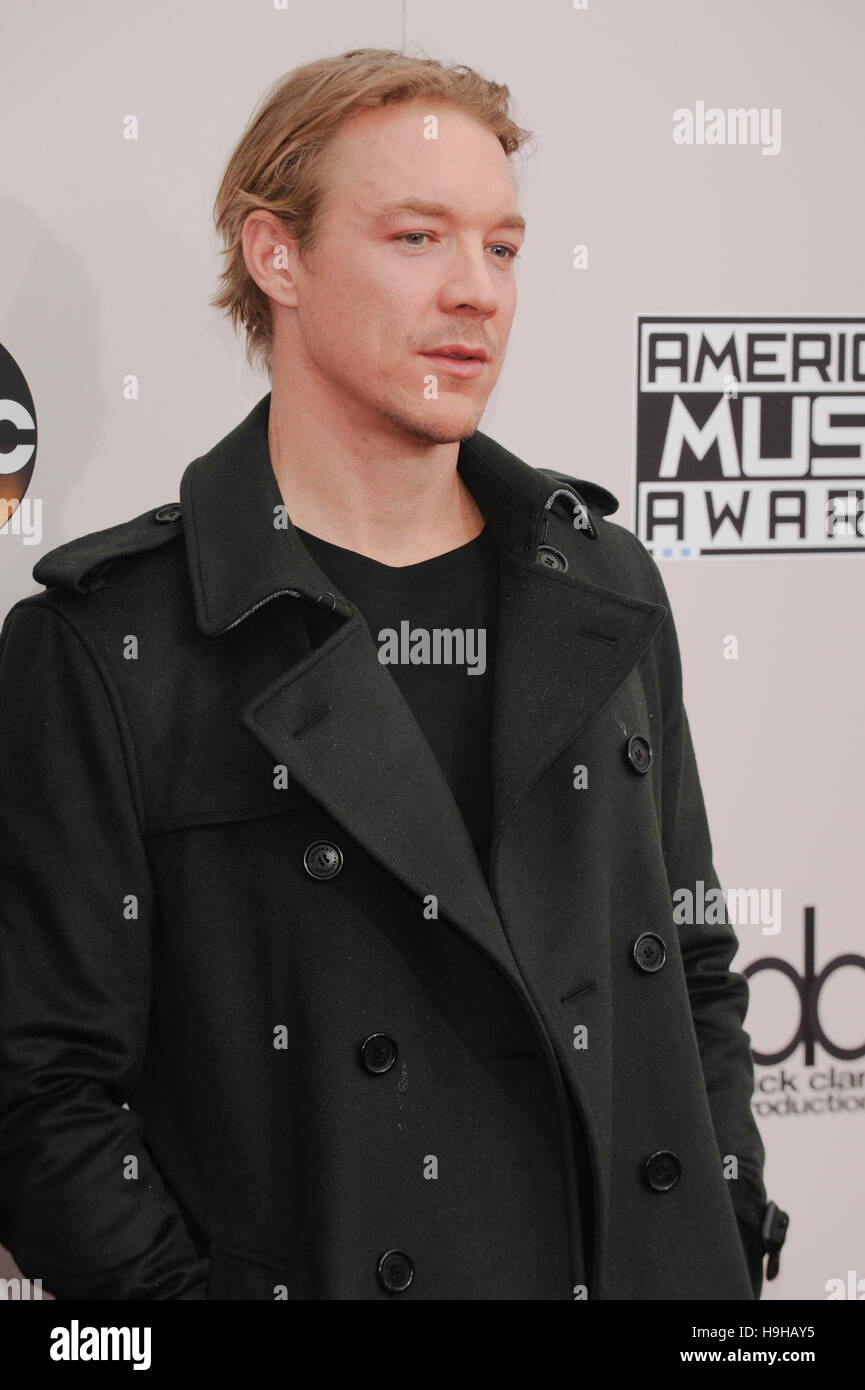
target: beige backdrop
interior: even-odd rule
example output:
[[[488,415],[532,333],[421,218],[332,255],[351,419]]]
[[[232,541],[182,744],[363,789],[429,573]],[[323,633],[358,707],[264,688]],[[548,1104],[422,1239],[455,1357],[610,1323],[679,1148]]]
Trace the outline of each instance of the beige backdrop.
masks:
[[[395,47],[470,64],[512,87],[518,120],[537,134],[537,148],[519,177],[529,234],[519,267],[520,302],[505,370],[480,427],[527,460],[599,480],[621,499],[617,519],[633,528],[635,315],[764,314],[816,316],[864,313],[862,164],[864,12],[860,0],[591,0],[579,9],[569,0],[434,0],[252,4],[245,0],[152,0],[146,5],[90,0],[82,6],[46,0],[38,6],[5,6],[1,20],[2,345],[22,370],[38,411],[39,451],[28,496],[43,503],[40,543],[0,530],[0,612],[37,587],[30,572],[39,555],[63,541],[175,499],[182,468],[236,424],[269,385],[247,369],[241,345],[208,304],[219,265],[210,207],[226,159],[264,87],[297,63],[357,46]],[[861,781],[863,658],[861,611],[865,558],[854,554],[662,561],[683,647],[686,694],[722,883],[782,888],[784,925],[776,936],[743,927],[738,966],[771,954],[802,968],[804,909],[816,909],[817,967],[844,952],[863,952],[859,877],[865,828]],[[792,1214],[781,1277],[765,1287],[765,1299],[824,1299],[829,1279],[865,1278],[865,1109],[762,1118],[769,1192]],[[672,142],[673,110],[705,104],[781,109],[782,145],[773,157],[749,147],[681,147]],[[797,1027],[797,1001],[788,980],[769,972],[755,979],[749,1025],[755,1049],[776,1052]],[[849,968],[830,977],[819,999],[822,1025],[840,1048],[865,1043],[865,979]],[[786,1064],[789,1090],[811,1095],[833,1060],[819,1048],[809,1069],[800,1046]],[[587,268],[571,265],[576,243],[587,246]],[[738,637],[739,659],[724,660],[723,642]],[[138,139],[123,139],[128,116],[139,120]],[[757,1070],[764,1086],[777,1081],[778,1067]],[[138,380],[138,400],[123,398],[128,377]],[[865,1059],[835,1064],[864,1076]]]

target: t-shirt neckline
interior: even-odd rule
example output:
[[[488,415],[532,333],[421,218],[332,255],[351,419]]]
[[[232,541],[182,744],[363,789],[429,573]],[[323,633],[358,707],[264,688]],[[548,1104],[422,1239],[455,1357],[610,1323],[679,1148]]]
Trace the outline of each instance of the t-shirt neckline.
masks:
[[[496,549],[488,525],[484,525],[476,537],[446,552],[405,566],[392,566],[360,553],[343,548],[296,527],[297,535],[326,573],[340,574],[385,589],[412,589],[443,578],[464,577],[487,567],[493,563]]]

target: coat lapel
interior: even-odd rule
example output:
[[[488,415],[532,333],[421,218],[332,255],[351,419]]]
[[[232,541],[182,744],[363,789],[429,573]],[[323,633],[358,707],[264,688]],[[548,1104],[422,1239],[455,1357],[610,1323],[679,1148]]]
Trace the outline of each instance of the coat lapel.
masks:
[[[502,561],[500,626],[497,642],[493,740],[494,848],[521,800],[540,775],[577,736],[612,695],[642,655],[667,612],[662,606],[632,599],[580,580],[561,576],[504,551]]]
[[[180,492],[198,628],[214,638],[239,625],[250,612],[275,599],[292,605],[296,621],[315,622],[319,641],[237,712],[247,729],[371,856],[421,900],[434,893],[439,911],[514,978],[519,978],[497,910],[446,777],[388,669],[379,662],[377,648],[362,617],[318,567],[289,524],[281,530],[272,523],[282,504],[267,445],[268,394],[233,432],[184,471]],[[495,658],[492,759],[493,851],[526,791],[617,688],[649,643],[666,611],[661,607],[542,567],[534,559],[555,483],[478,432],[460,446],[458,466],[499,546],[500,598]],[[600,511],[614,510],[616,499],[598,487],[595,500]]]
[[[493,825],[490,865],[493,870],[498,845],[519,804],[534,783],[604,705],[644,653],[667,614],[664,606],[598,585],[579,576],[580,546],[594,544],[578,531],[572,532],[572,567],[564,574],[537,563],[537,549],[547,536],[548,507],[557,489],[555,475],[530,467],[490,438],[477,434],[461,446],[459,468],[500,543],[500,599],[495,659],[492,751]],[[570,480],[580,504],[589,497],[595,510],[605,515],[617,509],[616,499],[604,488],[579,480]]]
[[[438,915],[447,917],[510,972],[512,961],[470,837],[442,769],[388,669],[379,662],[376,645],[360,615],[354,616],[250,703],[242,712],[244,724],[375,860],[420,899],[434,893],[438,901]]]

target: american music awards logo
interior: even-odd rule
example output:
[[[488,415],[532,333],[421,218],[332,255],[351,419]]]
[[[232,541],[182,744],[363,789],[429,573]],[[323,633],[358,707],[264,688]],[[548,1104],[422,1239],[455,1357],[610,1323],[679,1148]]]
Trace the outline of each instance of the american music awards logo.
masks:
[[[637,317],[637,374],[635,452],[635,532],[655,558],[865,551],[865,319],[850,317]]]

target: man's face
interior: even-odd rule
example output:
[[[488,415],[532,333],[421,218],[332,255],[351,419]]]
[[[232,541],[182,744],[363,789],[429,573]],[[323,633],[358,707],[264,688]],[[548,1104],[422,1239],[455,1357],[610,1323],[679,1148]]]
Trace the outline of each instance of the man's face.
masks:
[[[514,183],[505,152],[492,133],[456,108],[421,101],[361,112],[343,125],[325,156],[326,193],[321,238],[306,260],[296,260],[297,310],[274,305],[274,316],[297,313],[285,350],[305,354],[305,365],[352,424],[381,430],[385,420],[403,433],[435,443],[455,442],[474,433],[501,368],[517,299],[513,259],[523,241]],[[487,360],[460,364],[432,353],[457,347],[485,351]],[[437,117],[437,139],[424,138],[431,114]],[[391,208],[411,201],[416,208]]]

